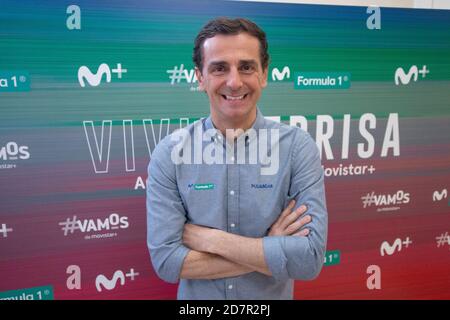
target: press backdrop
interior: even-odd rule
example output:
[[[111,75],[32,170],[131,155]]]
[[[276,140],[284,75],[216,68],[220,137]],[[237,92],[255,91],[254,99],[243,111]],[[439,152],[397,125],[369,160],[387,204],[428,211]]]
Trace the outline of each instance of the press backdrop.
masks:
[[[146,245],[145,183],[147,166],[156,143],[170,132],[209,114],[207,95],[198,91],[191,58],[194,39],[201,26],[215,16],[247,17],[258,23],[267,33],[271,58],[268,85],[258,106],[264,115],[307,130],[317,142],[324,168],[329,219],[329,234],[324,269],[316,280],[309,282],[296,281],[295,299],[450,299],[450,201],[450,11],[211,1],[29,1],[1,0],[0,10],[0,299],[175,299],[177,287],[159,280],[152,268]]]

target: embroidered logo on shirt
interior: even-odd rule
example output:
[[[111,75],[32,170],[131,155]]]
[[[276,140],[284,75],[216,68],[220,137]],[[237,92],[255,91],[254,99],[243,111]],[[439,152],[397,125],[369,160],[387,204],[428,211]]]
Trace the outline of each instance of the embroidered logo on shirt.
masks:
[[[273,184],[251,184],[251,188],[262,189],[268,189],[273,188]]]
[[[194,190],[208,190],[216,188],[214,187],[216,186],[212,183],[206,183],[204,184],[190,184],[189,183],[188,188],[194,188]]]

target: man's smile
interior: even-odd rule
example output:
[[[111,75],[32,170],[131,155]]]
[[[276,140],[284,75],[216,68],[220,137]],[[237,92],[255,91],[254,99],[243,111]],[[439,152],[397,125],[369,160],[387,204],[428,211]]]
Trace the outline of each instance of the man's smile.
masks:
[[[248,95],[249,94],[239,95],[240,96],[234,95],[235,96],[229,95],[222,95],[224,94],[221,95],[223,99],[230,101],[237,101],[244,100]]]

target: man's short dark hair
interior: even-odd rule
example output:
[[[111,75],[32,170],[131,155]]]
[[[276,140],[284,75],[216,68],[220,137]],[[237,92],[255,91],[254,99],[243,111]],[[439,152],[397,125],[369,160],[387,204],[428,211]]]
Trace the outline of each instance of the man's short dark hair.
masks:
[[[203,45],[206,39],[211,38],[219,34],[222,35],[236,35],[245,32],[257,38],[260,44],[260,59],[263,70],[267,68],[269,63],[268,45],[265,32],[253,22],[244,18],[240,18],[232,19],[224,17],[219,17],[208,22],[200,31],[195,39],[193,55],[193,60],[196,67],[202,72],[203,64]]]

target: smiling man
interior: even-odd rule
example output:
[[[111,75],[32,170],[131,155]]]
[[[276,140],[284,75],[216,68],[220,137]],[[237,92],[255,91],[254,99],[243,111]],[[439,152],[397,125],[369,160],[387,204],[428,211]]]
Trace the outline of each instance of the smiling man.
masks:
[[[328,217],[326,208],[323,175],[318,149],[309,135],[300,129],[265,119],[256,105],[267,83],[269,56],[265,33],[254,23],[246,19],[217,18],[207,23],[196,36],[193,58],[200,87],[208,96],[210,104],[210,116],[183,129],[183,134],[174,133],[162,140],[154,150],[149,166],[147,185],[147,241],[154,269],[161,278],[172,283],[179,281],[178,299],[292,299],[294,279],[309,280],[316,278],[322,268],[326,246]],[[219,151],[227,157],[224,163],[191,159],[190,148],[196,145],[216,156]],[[260,155],[257,162],[237,160],[253,159],[255,140],[268,145],[268,154]],[[269,155],[276,155],[277,166],[275,171],[264,174],[262,170]],[[181,154],[182,160],[174,162],[174,154]],[[200,133],[200,141],[189,138]]]
[[[255,120],[257,111],[256,104],[260,97],[263,89],[267,84],[267,60],[261,64],[259,39],[250,34],[242,32],[232,36],[225,34],[218,34],[211,38],[203,39],[205,35],[197,39],[196,46],[201,46],[199,42],[203,40],[203,45],[199,50],[198,54],[194,54],[195,63],[197,64],[196,73],[201,88],[208,94],[212,121],[221,132],[225,133],[225,129],[243,129],[250,128]],[[203,60],[198,56],[203,51]]]

